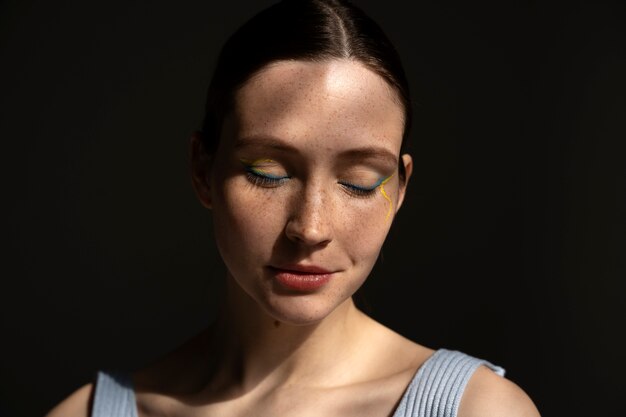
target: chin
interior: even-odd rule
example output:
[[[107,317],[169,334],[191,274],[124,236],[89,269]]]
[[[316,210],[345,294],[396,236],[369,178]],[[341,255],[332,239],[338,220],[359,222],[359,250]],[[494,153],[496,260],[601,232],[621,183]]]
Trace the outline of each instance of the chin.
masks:
[[[324,288],[309,292],[301,292],[288,290],[272,284],[269,280],[261,278],[251,285],[250,281],[239,282],[229,273],[229,283],[232,284],[233,294],[246,295],[242,298],[236,297],[242,302],[241,306],[248,306],[245,308],[258,314],[263,312],[271,319],[286,324],[296,326],[309,326],[318,324],[332,314],[347,302],[352,302],[351,296],[359,287],[362,281],[349,282],[351,279],[337,280]]]
[[[266,312],[276,320],[289,325],[299,326],[316,325],[330,315],[343,302],[331,302],[326,295],[317,293],[319,294],[313,294],[293,296],[274,296],[263,306]]]

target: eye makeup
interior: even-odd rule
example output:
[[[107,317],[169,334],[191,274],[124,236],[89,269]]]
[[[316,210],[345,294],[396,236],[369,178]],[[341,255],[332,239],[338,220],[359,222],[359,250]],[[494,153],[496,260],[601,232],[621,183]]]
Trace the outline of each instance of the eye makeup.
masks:
[[[261,158],[253,160],[243,159],[238,160],[243,164],[248,180],[255,185],[266,187],[277,187],[292,177],[289,175],[276,175],[271,173],[264,169],[264,165],[272,164],[276,162],[268,158]],[[369,187],[365,187],[344,181],[338,182],[351,193],[359,197],[368,197],[373,196],[376,189],[379,188],[383,197],[389,202],[389,208],[385,219],[388,220],[393,210],[393,204],[391,199],[385,191],[384,185],[393,177],[394,173],[386,177],[382,177],[373,185]]]
[[[373,193],[380,185],[387,181],[389,177],[385,178],[383,177],[378,180],[375,184],[369,187],[360,186],[350,182],[344,181],[340,181],[339,183],[350,190],[358,194],[364,195],[368,195]]]
[[[384,186],[391,178],[393,174],[389,176],[386,179],[381,182],[380,187],[381,193],[386,200],[387,200],[389,204],[389,208],[385,219],[387,221],[389,218],[392,212],[393,206],[393,204],[390,198],[385,191]]]
[[[283,176],[280,176],[272,174],[263,169],[263,164],[266,164],[276,162],[271,159],[262,158],[251,161],[244,159],[240,159],[240,161],[244,166],[247,177],[253,184],[266,187],[274,187],[279,185],[292,177],[287,175]]]
[[[388,220],[392,212],[393,204],[390,198],[387,194],[383,186],[392,178],[394,174],[392,174],[387,177],[381,177],[373,186],[369,187],[364,187],[353,184],[346,182],[340,182],[340,184],[347,188],[351,192],[359,196],[366,197],[372,196],[374,192],[377,188],[380,188],[381,193],[386,200],[387,200],[389,204],[389,208],[386,216],[386,220]]]

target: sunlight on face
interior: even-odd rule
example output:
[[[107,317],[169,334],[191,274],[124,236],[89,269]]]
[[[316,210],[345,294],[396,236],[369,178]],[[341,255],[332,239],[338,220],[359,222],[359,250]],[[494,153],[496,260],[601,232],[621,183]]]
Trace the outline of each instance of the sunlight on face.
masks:
[[[400,203],[404,185],[399,183],[398,162],[403,132],[403,110],[394,92],[382,78],[358,62],[347,60],[333,60],[324,62],[280,61],[266,67],[245,84],[237,94],[234,112],[225,122],[211,177],[211,196],[217,244],[232,279],[267,313],[281,321],[297,324],[305,324],[321,320],[352,295],[364,281],[374,265]],[[314,266],[333,273],[331,279],[321,287],[307,291],[289,291],[276,280],[276,269],[289,269],[293,266]]]

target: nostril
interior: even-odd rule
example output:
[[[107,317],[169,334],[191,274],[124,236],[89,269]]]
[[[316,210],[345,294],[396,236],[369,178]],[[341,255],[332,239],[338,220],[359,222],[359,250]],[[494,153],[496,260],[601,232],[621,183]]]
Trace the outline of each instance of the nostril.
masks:
[[[307,228],[305,229],[293,227],[287,228],[287,237],[291,240],[298,243],[310,246],[324,245],[331,241],[330,239],[324,236],[324,234],[317,230]]]
[[[321,224],[302,224],[300,220],[294,219],[287,224],[286,231],[287,237],[291,240],[298,243],[310,246],[327,245],[332,239],[329,228]]]
[[[286,234],[288,238],[297,243],[312,246],[328,244],[332,239],[332,229],[330,219],[329,205],[322,189],[309,184],[306,188],[303,193],[298,195],[292,203],[292,215],[286,225]]]

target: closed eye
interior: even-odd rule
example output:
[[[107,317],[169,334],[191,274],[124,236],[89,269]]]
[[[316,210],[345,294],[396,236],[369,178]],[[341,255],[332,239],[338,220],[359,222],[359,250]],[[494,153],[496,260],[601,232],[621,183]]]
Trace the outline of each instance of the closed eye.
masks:
[[[339,182],[340,185],[350,193],[362,197],[368,197],[373,195],[376,189],[380,184],[378,183],[372,187],[365,187],[350,183],[346,182]]]
[[[280,185],[292,177],[288,176],[278,176],[271,174],[250,166],[245,166],[246,174],[246,178],[250,181],[255,185],[266,187],[275,187]]]

